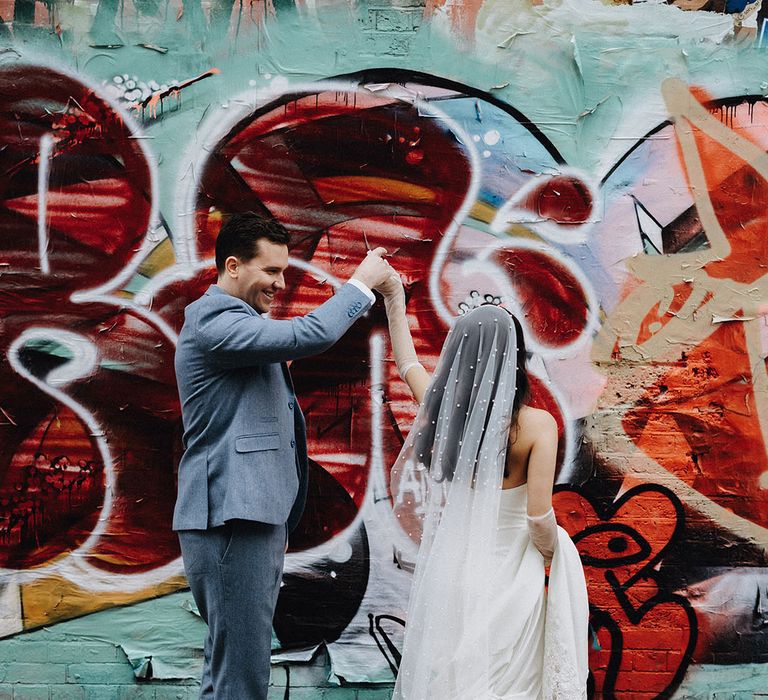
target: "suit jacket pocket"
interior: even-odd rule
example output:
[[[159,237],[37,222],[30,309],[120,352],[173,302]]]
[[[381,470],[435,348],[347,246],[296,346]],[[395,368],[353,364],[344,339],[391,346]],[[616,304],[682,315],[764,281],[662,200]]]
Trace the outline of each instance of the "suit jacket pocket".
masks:
[[[277,450],[280,446],[280,437],[279,433],[269,433],[265,434],[261,434],[238,436],[235,440],[235,450],[239,453],[245,453],[272,450]]]

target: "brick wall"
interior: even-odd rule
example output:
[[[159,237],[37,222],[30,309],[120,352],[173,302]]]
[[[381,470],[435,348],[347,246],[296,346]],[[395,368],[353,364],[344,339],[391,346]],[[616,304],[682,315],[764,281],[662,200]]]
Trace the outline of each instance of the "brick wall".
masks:
[[[69,636],[55,629],[31,633],[0,642],[0,700],[198,700],[199,684],[196,680],[180,681],[138,681],[126,656],[118,645]],[[321,652],[312,663],[290,666],[287,675],[285,667],[275,667],[268,700],[390,700],[392,686],[333,686],[328,683],[327,656]]]

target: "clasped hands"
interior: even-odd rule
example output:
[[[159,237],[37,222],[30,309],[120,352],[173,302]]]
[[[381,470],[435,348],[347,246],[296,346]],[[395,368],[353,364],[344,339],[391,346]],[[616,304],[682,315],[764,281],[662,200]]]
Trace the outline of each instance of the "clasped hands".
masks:
[[[386,248],[379,247],[369,251],[366,256],[353,273],[352,278],[360,281],[371,289],[379,291],[384,296],[385,300],[395,298],[400,295],[404,295],[402,283],[399,274],[390,265],[384,257],[386,253]]]

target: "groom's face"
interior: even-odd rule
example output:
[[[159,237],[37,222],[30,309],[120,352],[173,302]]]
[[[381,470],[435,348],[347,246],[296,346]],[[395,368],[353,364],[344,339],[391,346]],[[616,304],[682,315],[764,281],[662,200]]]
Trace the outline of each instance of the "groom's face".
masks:
[[[284,271],[288,267],[289,257],[288,246],[264,239],[258,239],[256,246],[257,251],[254,257],[247,261],[237,260],[236,295],[245,301],[261,314],[269,311],[275,296],[279,291],[285,288]]]

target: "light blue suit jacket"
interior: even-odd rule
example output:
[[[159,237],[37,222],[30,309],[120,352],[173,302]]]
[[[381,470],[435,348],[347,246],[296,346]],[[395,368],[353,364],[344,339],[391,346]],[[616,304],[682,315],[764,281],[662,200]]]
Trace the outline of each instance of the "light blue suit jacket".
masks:
[[[307,456],[305,424],[285,362],[321,353],[333,345],[371,305],[369,298],[353,284],[344,284],[333,297],[307,315],[287,320],[275,320],[263,317],[245,302],[212,285],[202,297],[188,306],[176,349],[175,364],[184,428],[184,452],[178,470],[178,494],[173,521],[173,530],[206,529],[218,526],[233,518],[295,526],[302,514],[307,488]]]

